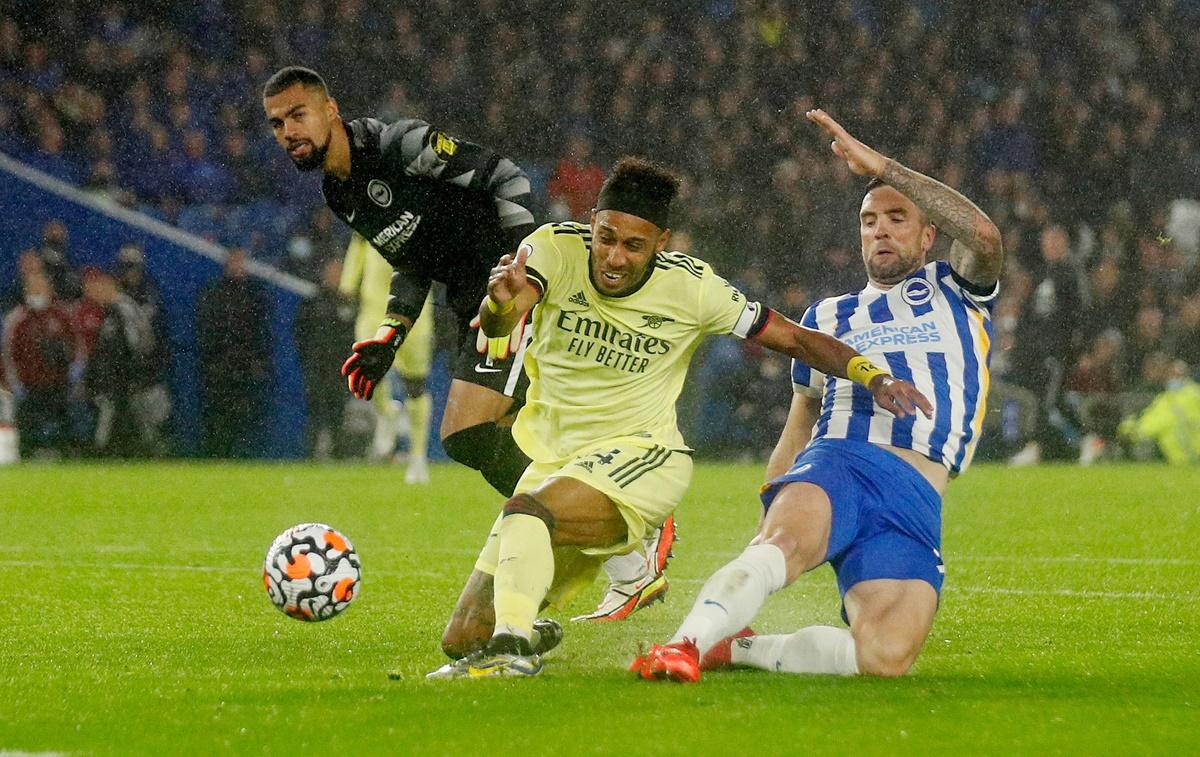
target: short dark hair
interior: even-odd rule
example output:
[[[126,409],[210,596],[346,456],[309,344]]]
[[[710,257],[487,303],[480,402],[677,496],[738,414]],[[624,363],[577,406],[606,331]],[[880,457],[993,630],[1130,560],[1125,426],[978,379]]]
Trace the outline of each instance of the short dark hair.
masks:
[[[288,66],[279,70],[267,80],[263,88],[263,98],[274,96],[297,84],[301,84],[304,88],[318,90],[323,94],[328,95],[328,88],[323,78],[316,72],[311,69],[300,66]]]
[[[884,186],[890,186],[884,180],[879,177],[872,177],[866,185],[863,192],[864,196],[877,188]]]
[[[879,177],[872,177],[865,186],[863,194],[864,198],[872,191],[883,186],[892,186]],[[922,226],[929,225],[933,223],[924,210],[917,205],[918,217],[921,222]]]
[[[670,206],[677,194],[681,183],[681,178],[665,166],[648,160],[632,156],[625,156],[618,161],[602,185],[596,209],[612,209],[630,213],[646,219],[663,229],[668,227]]]

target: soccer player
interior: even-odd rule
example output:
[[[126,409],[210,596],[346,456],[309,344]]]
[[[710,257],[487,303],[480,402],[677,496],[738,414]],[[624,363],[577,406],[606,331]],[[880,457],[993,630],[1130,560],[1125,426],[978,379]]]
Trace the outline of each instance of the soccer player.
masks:
[[[821,109],[806,114],[832,138],[832,150],[855,174],[871,176],[859,213],[860,244],[869,282],[861,291],[819,301],[807,310],[801,323],[837,337],[934,398],[932,416],[891,417],[860,388],[801,357],[792,362],[795,393],[786,425],[769,463],[762,499],[766,512],[755,538],[741,555],[709,578],[673,639],[636,658],[630,668],[645,678],[697,681],[701,670],[732,664],[783,672],[892,676],[905,674],[914,662],[934,621],[944,569],[940,554],[941,496],[949,480],[970,465],[986,406],[992,307],[1004,258],[999,231],[987,216],[960,193],[887,157],[857,140]],[[848,628],[809,626],[789,635],[756,635],[747,627],[768,596],[826,561],[834,567]],[[953,238],[948,261],[925,262],[939,227]]]
[[[407,484],[425,484],[429,482],[427,452],[432,403],[426,387],[433,347],[434,320],[432,310],[432,295],[429,295],[397,353],[393,368],[403,380],[406,396],[404,404],[409,420],[409,456],[405,476]],[[355,338],[359,341],[369,340],[374,335],[380,322],[385,318],[393,269],[360,235],[354,233],[347,249],[339,288],[343,294],[357,297],[359,307],[355,325]],[[371,401],[376,409],[377,425],[375,437],[375,453],[381,457],[390,457],[395,445],[397,411],[394,405],[390,388],[384,385],[385,391],[372,392]]]
[[[480,357],[471,328],[493,263],[533,229],[528,178],[513,162],[483,147],[450,136],[415,118],[388,124],[367,117],[344,123],[323,79],[315,71],[295,66],[279,70],[263,87],[264,110],[276,138],[299,170],[323,170],[323,191],[331,210],[378,250],[393,269],[390,294],[383,320],[369,338],[360,338],[343,368],[352,394],[369,400],[391,367],[399,348],[419,320],[432,280],[445,283],[449,306],[459,319],[459,353],[440,431],[442,445],[451,458],[479,471],[499,493],[510,496],[529,460],[514,442],[508,427],[513,413],[522,405],[528,380],[523,371],[524,321],[516,323],[507,348]],[[616,555],[605,565],[611,583],[599,607],[583,619],[620,620],[661,598],[667,589],[664,572],[675,537],[673,520],[646,536],[645,555]]]
[[[543,225],[493,270],[479,310],[484,334],[505,335],[533,308],[533,337],[525,356],[531,381],[526,403],[517,416],[512,435],[532,461],[492,528],[444,634],[442,649],[455,660],[429,675],[442,678],[534,675],[541,670],[540,653],[557,643],[562,629],[534,619],[544,603],[561,600],[593,577],[600,559],[635,549],[642,537],[670,515],[690,484],[692,455],[677,427],[675,407],[691,357],[704,335],[730,333],[792,356],[830,375],[848,377],[885,411],[901,419],[930,403],[910,384],[890,377],[836,338],[798,325],[746,297],[699,259],[665,249],[670,239],[669,210],[680,181],[666,169],[635,158],[622,158],[603,185],[589,224],[563,223]]]
[[[300,171],[322,170],[323,192],[330,209],[375,248],[393,269],[387,311],[371,337],[356,342],[342,370],[353,395],[368,400],[391,368],[397,352],[419,318],[434,280],[445,284],[448,304],[458,317],[460,351],[440,431],[443,446],[453,459],[479,471],[500,493],[509,494],[529,462],[504,427],[495,423],[521,403],[526,384],[519,353],[500,359],[480,359],[469,324],[476,312],[492,265],[533,229],[529,179],[512,161],[478,145],[453,137],[418,119],[403,119],[389,125],[370,117],[344,122],[321,76],[309,69],[291,65],[276,72],[263,87],[263,109],[277,141]]]

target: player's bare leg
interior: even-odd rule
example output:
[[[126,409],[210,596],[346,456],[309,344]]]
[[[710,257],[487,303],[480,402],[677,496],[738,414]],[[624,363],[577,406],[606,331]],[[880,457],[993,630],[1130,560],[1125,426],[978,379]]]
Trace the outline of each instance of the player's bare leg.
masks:
[[[930,631],[938,605],[937,593],[929,583],[921,580],[876,579],[861,582],[851,587],[844,599],[855,644],[859,673],[888,677],[902,675],[910,669],[920,652]]]

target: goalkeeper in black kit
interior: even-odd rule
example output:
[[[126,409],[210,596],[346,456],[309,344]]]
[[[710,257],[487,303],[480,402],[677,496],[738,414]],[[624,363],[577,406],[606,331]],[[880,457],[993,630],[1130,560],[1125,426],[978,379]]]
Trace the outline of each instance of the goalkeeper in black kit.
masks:
[[[355,343],[342,371],[353,395],[368,400],[393,364],[396,351],[417,319],[433,282],[444,283],[448,305],[458,317],[459,353],[453,365],[453,379],[440,430],[442,445],[451,458],[476,470],[499,492],[509,497],[530,460],[512,440],[511,418],[523,404],[528,381],[523,369],[525,321],[518,322],[504,350],[490,349],[478,328],[478,306],[484,295],[490,271],[501,256],[512,253],[536,226],[530,209],[530,180],[514,162],[482,146],[453,137],[418,119],[402,119],[390,124],[369,117],[345,122],[321,75],[309,69],[292,65],[276,72],[263,86],[264,113],[277,141],[300,171],[323,171],[322,191],[331,210],[373,246],[394,269],[386,315],[373,338]],[[616,557],[606,567],[612,580],[603,602],[587,619],[621,619],[662,597],[668,587],[663,573],[675,535],[671,520],[646,540],[644,551]]]
[[[394,269],[387,313],[374,337],[356,343],[343,368],[351,392],[360,399],[369,399],[392,365],[397,350],[420,313],[433,281],[445,284],[447,302],[458,318],[460,352],[453,365],[453,380],[440,431],[443,447],[454,460],[477,470],[501,493],[510,493],[529,461],[512,441],[509,429],[495,423],[520,407],[527,384],[521,365],[520,345],[524,324],[518,325],[513,337],[513,350],[503,359],[490,359],[476,349],[477,333],[471,327],[492,266],[535,227],[529,208],[530,186],[527,176],[512,161],[478,145],[452,137],[415,118],[388,124],[369,117],[344,122],[319,73],[300,67],[286,67],[273,75],[263,88],[264,112],[277,140],[300,171],[323,170],[322,191],[331,210],[372,245]]]

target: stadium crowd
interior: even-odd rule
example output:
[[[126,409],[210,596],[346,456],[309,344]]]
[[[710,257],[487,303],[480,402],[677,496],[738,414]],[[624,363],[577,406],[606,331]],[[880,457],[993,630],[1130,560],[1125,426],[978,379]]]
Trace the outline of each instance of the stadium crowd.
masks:
[[[854,217],[863,188],[804,121],[803,112],[818,104],[880,150],[977,198],[1002,231],[1008,256],[995,320],[991,430],[980,452],[1028,462],[1046,454],[1094,460],[1114,450],[1120,421],[1200,369],[1200,34],[1200,2],[1180,0],[1022,4],[935,2],[669,0],[607,3],[603,14],[582,0],[480,0],[469,14],[448,0],[384,9],[359,0],[145,3],[19,2],[0,10],[0,150],[51,174],[318,282],[326,260],[341,256],[346,241],[312,185],[296,200],[296,176],[262,122],[259,87],[278,65],[301,62],[324,73],[345,115],[418,116],[514,158],[532,178],[540,219],[585,218],[604,172],[619,154],[643,154],[665,161],[685,174],[676,246],[707,259],[751,295],[788,306],[797,320],[809,302],[862,286]],[[731,340],[713,346],[694,377],[692,432],[713,451],[765,452],[784,420],[789,392],[786,363]],[[143,301],[120,272],[72,272],[69,247],[51,231],[30,245],[5,310],[15,312],[41,296],[123,310],[87,294],[101,281],[105,296]],[[69,385],[84,376],[83,348],[63,346],[52,381]],[[24,386],[27,409],[37,384],[15,361],[5,377]],[[84,320],[76,308],[57,317],[65,330]]]

